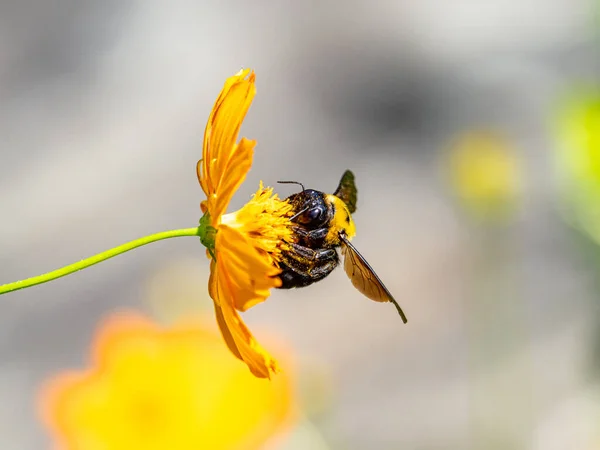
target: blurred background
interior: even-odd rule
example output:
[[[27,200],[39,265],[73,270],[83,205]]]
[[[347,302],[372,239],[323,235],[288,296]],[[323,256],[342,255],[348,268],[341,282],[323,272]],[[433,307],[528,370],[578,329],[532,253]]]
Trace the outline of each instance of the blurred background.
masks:
[[[256,70],[258,93],[241,133],[259,141],[252,170],[229,210],[242,206],[261,180],[273,187],[277,180],[297,180],[312,188],[332,192],[346,167],[355,171],[359,191],[356,244],[403,307],[410,321],[404,326],[391,305],[372,303],[355,291],[341,269],[311,288],[274,292],[269,300],[243,315],[257,336],[274,335],[294,351],[297,395],[304,411],[301,424],[275,448],[374,449],[600,449],[600,5],[594,0],[432,0],[320,2],[77,1],[5,0],[0,8],[0,284],[42,273],[143,235],[197,224],[202,193],[195,175],[206,119],[226,78],[246,66]],[[137,308],[163,322],[193,312],[213,313],[207,293],[208,264],[203,247],[192,237],[160,242],[60,280],[0,298],[0,449],[49,449],[50,441],[36,414],[36,392],[46,378],[65,369],[85,367],[93,333],[101,319],[119,307]],[[296,191],[293,185],[275,186],[282,198]]]

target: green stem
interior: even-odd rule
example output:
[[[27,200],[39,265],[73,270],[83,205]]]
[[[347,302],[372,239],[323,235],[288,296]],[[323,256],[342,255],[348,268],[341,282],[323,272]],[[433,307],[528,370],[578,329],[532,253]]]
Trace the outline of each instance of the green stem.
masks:
[[[126,252],[147,244],[161,240],[177,237],[186,236],[200,236],[200,227],[174,230],[157,233],[134,240],[72,264],[47,273],[22,280],[0,285],[0,295],[51,281],[86,268]]]

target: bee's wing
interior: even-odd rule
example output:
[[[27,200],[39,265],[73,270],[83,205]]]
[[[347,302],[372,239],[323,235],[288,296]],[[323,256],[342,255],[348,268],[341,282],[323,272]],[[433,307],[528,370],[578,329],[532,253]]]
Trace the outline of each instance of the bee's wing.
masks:
[[[371,300],[379,302],[389,302],[393,303],[402,319],[405,324],[407,321],[406,316],[397,302],[364,258],[348,240],[345,236],[341,235],[342,251],[344,258],[344,269],[355,288]]]
[[[357,187],[356,189],[354,174],[350,170],[346,170],[343,175],[337,188],[334,195],[341,199],[346,205],[348,209],[351,214],[356,211],[357,195]]]

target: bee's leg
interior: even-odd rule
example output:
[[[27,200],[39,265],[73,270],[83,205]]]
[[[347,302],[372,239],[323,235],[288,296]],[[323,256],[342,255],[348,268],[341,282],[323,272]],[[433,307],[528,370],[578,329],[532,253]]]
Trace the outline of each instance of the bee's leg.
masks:
[[[337,254],[336,250],[331,248],[323,249],[317,249],[317,250],[303,246],[293,243],[291,244],[292,250],[286,253],[288,256],[300,261],[307,261],[312,262],[325,261],[333,259],[337,259]]]
[[[292,229],[294,233],[299,239],[300,244],[306,247],[313,248],[317,248],[322,247],[324,241],[329,231],[327,227],[311,230],[305,228],[301,226],[293,226]]]
[[[295,258],[288,257],[285,261],[280,264],[282,272],[279,276],[282,281],[282,286],[279,288],[287,289],[307,286],[324,278],[335,269],[339,262],[337,253],[333,250],[332,254],[323,252],[327,249],[319,251],[314,251],[317,255],[314,257],[322,257],[326,254],[326,258],[318,260],[299,257]]]
[[[331,261],[337,264],[338,260],[338,256],[335,249],[320,249],[316,250],[292,243],[291,245],[291,249],[282,253],[282,258],[280,264],[282,269],[288,269],[301,274],[309,273],[317,267]]]
[[[339,259],[338,259],[336,254],[335,260],[330,260],[326,262],[320,264],[316,266],[311,270],[309,271],[309,275],[313,281],[317,281],[325,277],[331,273],[335,269],[339,263]]]

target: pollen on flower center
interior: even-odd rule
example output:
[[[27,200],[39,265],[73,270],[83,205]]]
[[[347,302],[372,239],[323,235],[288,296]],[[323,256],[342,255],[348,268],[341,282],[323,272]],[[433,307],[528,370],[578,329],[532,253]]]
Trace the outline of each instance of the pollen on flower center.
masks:
[[[289,243],[293,241],[292,223],[289,218],[293,215],[292,206],[285,200],[279,199],[278,195],[273,193],[273,188],[264,188],[261,181],[258,189],[249,202],[238,211],[222,216],[221,223],[236,229],[247,236],[258,250],[267,253],[273,257],[275,262],[278,262],[281,251],[288,248]]]

